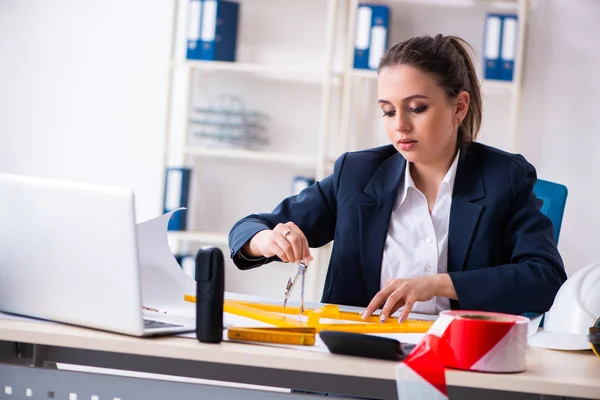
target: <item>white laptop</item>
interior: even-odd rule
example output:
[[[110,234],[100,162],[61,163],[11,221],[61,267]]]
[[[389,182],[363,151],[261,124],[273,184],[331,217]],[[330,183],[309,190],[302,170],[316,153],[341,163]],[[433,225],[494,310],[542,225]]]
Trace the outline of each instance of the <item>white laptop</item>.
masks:
[[[5,174],[0,174],[0,311],[26,316],[137,336],[147,336],[194,331],[195,326],[167,314],[143,310],[136,233],[134,195],[129,189],[69,182],[51,179]]]

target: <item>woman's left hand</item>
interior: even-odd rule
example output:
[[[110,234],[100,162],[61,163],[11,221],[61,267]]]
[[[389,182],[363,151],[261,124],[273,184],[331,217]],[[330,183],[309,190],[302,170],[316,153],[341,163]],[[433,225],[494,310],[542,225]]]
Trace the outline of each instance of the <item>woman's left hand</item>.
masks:
[[[455,292],[452,283],[447,274],[438,274],[436,275],[420,276],[407,279],[400,279],[388,280],[385,286],[374,297],[362,315],[363,318],[367,318],[385,302],[380,317],[382,322],[401,307],[404,306],[399,322],[405,321],[413,307],[415,302],[420,301],[427,301],[438,295],[447,293],[446,287],[449,283],[452,287],[452,292]],[[456,297],[455,293],[454,296],[447,297]]]

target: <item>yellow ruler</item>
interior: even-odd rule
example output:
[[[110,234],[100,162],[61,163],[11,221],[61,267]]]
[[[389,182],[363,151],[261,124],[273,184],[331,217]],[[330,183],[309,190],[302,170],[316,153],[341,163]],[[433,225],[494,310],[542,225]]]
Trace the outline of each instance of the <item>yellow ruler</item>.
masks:
[[[316,329],[308,327],[296,328],[279,328],[275,327],[263,328],[242,328],[237,327],[228,329],[228,338],[231,340],[236,340],[273,343],[282,344],[296,345],[311,346],[315,344]]]
[[[364,321],[358,313],[340,311],[337,305],[328,305],[315,309],[305,309],[302,315],[307,317],[307,322],[297,319],[300,312],[298,307],[284,307],[275,305],[231,300],[224,300],[224,312],[264,322],[279,328],[308,327],[315,328],[317,332],[324,330],[331,330],[361,333],[426,333],[434,321],[416,320],[409,320],[399,323],[397,318],[388,318],[385,322],[381,323],[378,316],[372,316]],[[352,321],[357,323],[322,323],[321,318],[345,321]],[[185,295],[185,301],[196,302],[195,296]]]

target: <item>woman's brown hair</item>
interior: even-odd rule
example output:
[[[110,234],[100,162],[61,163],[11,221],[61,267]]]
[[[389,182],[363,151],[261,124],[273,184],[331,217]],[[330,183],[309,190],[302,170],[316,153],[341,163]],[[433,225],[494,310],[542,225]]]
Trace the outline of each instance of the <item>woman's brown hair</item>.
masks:
[[[462,90],[470,95],[470,103],[468,111],[458,130],[458,144],[467,144],[475,141],[481,125],[482,117],[482,103],[479,82],[469,51],[473,51],[471,46],[462,39],[454,36],[444,36],[439,34],[433,38],[429,36],[415,37],[399,43],[388,49],[380,61],[378,68],[378,73],[384,68],[399,65],[411,66],[431,75],[445,92],[450,99],[455,99]]]

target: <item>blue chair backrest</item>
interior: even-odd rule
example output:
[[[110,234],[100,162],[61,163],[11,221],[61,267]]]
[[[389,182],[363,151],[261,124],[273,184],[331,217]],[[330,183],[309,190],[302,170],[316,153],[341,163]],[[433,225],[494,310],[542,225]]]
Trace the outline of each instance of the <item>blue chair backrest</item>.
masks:
[[[534,187],[534,192],[537,198],[543,202],[541,206],[540,211],[548,217],[553,222],[556,243],[558,243],[559,236],[566,202],[568,191],[565,185],[538,179]]]

